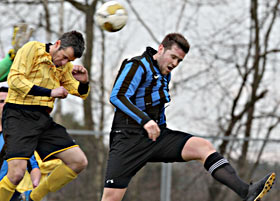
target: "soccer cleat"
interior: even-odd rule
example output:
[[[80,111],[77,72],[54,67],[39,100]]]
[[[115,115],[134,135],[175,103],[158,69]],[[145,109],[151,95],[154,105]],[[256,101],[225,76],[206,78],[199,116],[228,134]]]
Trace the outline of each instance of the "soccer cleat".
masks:
[[[262,179],[257,182],[253,184],[250,184],[247,196],[244,200],[245,201],[261,201],[261,200],[266,193],[271,189],[275,179],[275,173],[270,173],[272,174],[269,174]]]
[[[25,191],[22,195],[22,201],[33,201],[30,197],[30,195],[32,191],[33,190],[27,190],[29,191]]]

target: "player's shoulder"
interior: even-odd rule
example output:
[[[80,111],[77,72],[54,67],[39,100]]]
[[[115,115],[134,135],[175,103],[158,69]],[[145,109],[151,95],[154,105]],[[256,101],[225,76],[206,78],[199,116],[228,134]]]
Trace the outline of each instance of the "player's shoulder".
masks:
[[[38,41],[30,41],[26,43],[26,45],[25,43],[23,47],[33,47],[31,46],[41,47],[45,46],[45,44]]]
[[[132,57],[129,61],[128,59],[127,63],[135,63],[138,64],[134,66],[139,67],[144,68],[142,69],[146,71],[145,57],[141,55],[142,56],[138,56]]]
[[[36,41],[30,41],[26,43],[22,48],[23,49],[25,49],[25,51],[32,52],[32,51],[37,52],[41,54],[45,53],[46,49],[46,44]]]

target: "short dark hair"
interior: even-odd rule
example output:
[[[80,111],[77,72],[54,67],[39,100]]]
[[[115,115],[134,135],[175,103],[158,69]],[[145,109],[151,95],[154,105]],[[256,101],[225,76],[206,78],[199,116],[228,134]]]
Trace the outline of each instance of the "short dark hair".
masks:
[[[0,92],[8,92],[8,87],[1,86],[0,88]]]
[[[162,42],[161,43],[165,49],[171,49],[171,48],[174,44],[178,45],[178,47],[182,49],[185,53],[188,53],[190,46],[187,40],[182,34],[178,33],[171,33],[167,35],[166,35]]]
[[[62,35],[59,39],[61,42],[59,50],[60,49],[64,49],[68,47],[72,47],[74,51],[74,57],[76,58],[80,58],[82,55],[85,48],[85,44],[84,39],[81,33],[77,31],[74,30],[74,31],[67,32]]]

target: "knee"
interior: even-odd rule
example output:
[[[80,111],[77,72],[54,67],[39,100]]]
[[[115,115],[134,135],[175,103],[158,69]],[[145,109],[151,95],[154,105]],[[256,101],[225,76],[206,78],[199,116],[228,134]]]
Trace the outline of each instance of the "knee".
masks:
[[[211,152],[216,151],[214,147],[210,141],[203,139],[201,141],[201,145],[202,149],[206,152]]]
[[[85,169],[86,168],[88,164],[88,161],[85,155],[84,157],[82,157],[79,163],[79,167],[81,170],[81,171]]]
[[[88,164],[88,160],[87,160],[86,156],[82,156],[84,157],[81,157],[75,162],[71,164],[72,168],[76,173],[80,173],[82,171],[86,168]]]
[[[18,185],[23,178],[25,174],[26,170],[26,168],[10,168],[8,171],[7,175],[9,179],[13,184]]]
[[[210,141],[206,140],[207,139],[200,138],[199,143],[199,149],[198,153],[200,154],[200,159],[204,164],[204,162],[208,156],[215,152],[216,152],[216,150]]]

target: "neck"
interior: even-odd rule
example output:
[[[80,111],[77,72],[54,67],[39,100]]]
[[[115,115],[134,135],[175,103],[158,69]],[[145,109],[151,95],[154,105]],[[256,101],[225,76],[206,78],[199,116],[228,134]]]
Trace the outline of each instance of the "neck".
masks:
[[[49,52],[52,56],[52,54],[54,50],[52,49],[54,49],[54,45],[53,44],[49,46]]]
[[[158,55],[158,53],[157,53],[153,55],[153,59],[156,61],[157,61]]]

